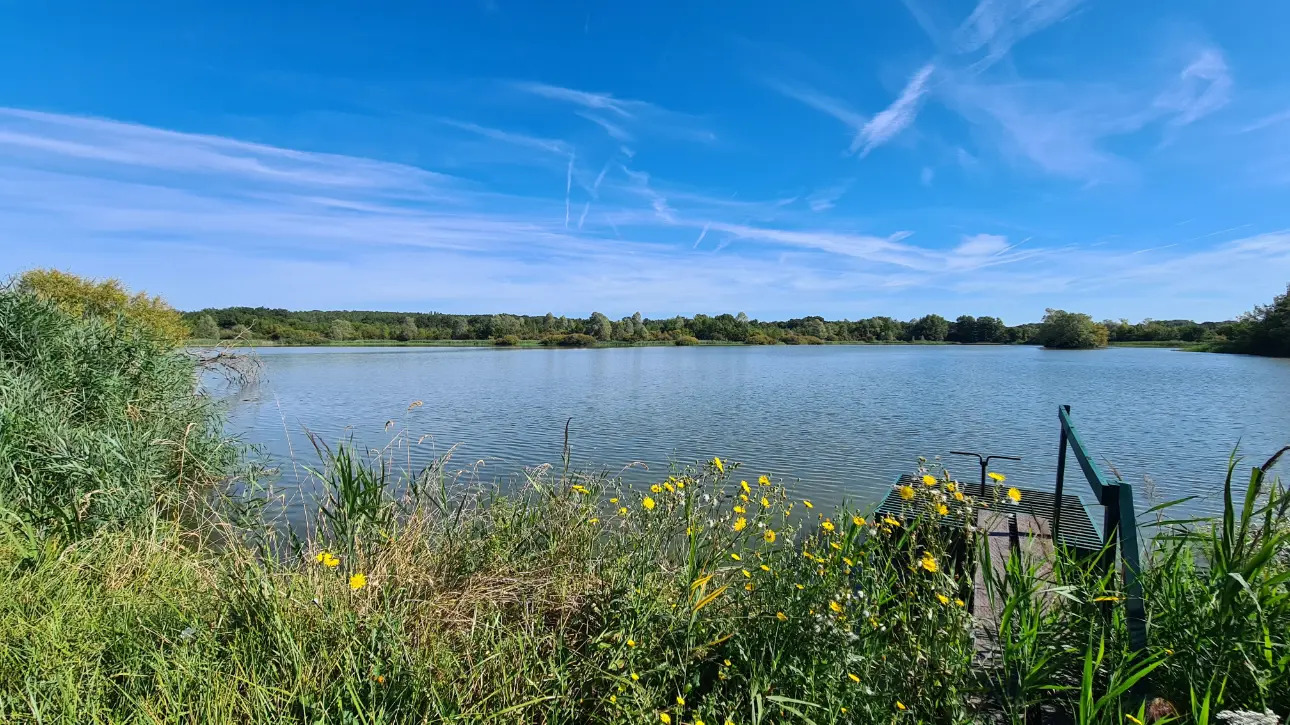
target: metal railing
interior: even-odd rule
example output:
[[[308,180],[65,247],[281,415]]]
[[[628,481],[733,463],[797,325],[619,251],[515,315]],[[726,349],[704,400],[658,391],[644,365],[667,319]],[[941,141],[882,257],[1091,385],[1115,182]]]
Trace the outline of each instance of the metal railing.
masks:
[[[1107,571],[1115,561],[1118,548],[1130,649],[1137,651],[1146,648],[1146,618],[1139,575],[1141,571],[1137,526],[1132,485],[1120,480],[1110,480],[1102,472],[1090,455],[1071,418],[1069,405],[1061,405],[1058,410],[1061,431],[1056,480],[1056,499],[1051,526],[1053,543],[1058,542],[1062,499],[1068,446],[1073,453],[1089,485],[1098,501],[1104,508],[1103,528],[1102,571]]]

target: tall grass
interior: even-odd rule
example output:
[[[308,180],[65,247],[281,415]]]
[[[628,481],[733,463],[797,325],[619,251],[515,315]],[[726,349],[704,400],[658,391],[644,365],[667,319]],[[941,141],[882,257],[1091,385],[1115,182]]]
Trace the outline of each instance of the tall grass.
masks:
[[[48,534],[74,540],[102,527],[118,527],[140,518],[162,500],[172,504],[194,487],[223,475],[237,453],[223,438],[221,417],[208,399],[195,393],[195,362],[133,320],[120,315],[75,317],[27,292],[5,291],[0,292],[0,508]]]

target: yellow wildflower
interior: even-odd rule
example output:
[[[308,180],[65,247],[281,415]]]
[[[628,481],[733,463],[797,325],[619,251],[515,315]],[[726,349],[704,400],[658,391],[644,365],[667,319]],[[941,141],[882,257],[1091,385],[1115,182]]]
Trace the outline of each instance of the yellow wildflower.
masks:
[[[831,548],[832,548],[836,550],[842,550],[842,545],[835,541],[830,543]]]
[[[1017,488],[1013,487],[1008,489],[1007,494],[1007,498],[1011,500],[1011,502],[1015,504],[1020,502],[1022,497],[1021,492]]]
[[[771,568],[767,565],[764,564],[760,565],[760,569],[764,571],[765,572],[771,572]]]
[[[951,493],[954,493],[957,489],[956,482],[950,482],[946,484],[946,490]]]
[[[683,697],[679,695],[678,695],[676,699],[677,703],[680,707],[685,705],[685,701]]]
[[[907,485],[898,487],[898,491],[901,498],[906,501],[911,500],[915,497],[915,492],[913,488]]]
[[[659,715],[660,721],[666,725],[670,725],[672,721],[670,716],[665,712],[660,712]]]
[[[821,527],[825,532],[831,533],[835,531],[835,525],[829,520],[827,519],[822,522]]]
[[[935,573],[938,571],[939,567],[938,561],[929,552],[925,552],[923,555],[919,564],[922,568],[930,573]]]
[[[746,569],[742,569],[741,571],[743,575],[747,578],[751,578],[751,573],[750,571]]]
[[[964,494],[960,491],[955,491],[953,495],[956,501],[960,502],[964,501]]]
[[[635,647],[636,643],[634,639],[629,638],[626,642],[626,644],[630,647]]]
[[[609,499],[610,503],[618,504],[620,500],[616,497]]]
[[[315,561],[329,568],[334,568],[340,563],[338,558],[329,552],[324,551],[318,553],[315,558]]]
[[[842,613],[843,609],[842,605],[835,600],[831,600],[829,604],[829,609],[836,613]]]
[[[620,507],[619,510],[619,514],[624,516],[628,514],[628,509],[625,507]]]
[[[1126,713],[1125,718],[1135,725],[1144,725],[1142,721],[1131,714]]]
[[[746,480],[741,480],[740,484],[741,488],[745,494],[751,494],[751,488]]]
[[[843,557],[843,559],[844,563],[848,566],[854,566],[853,561],[847,557]]]
[[[804,590],[805,588],[803,584],[798,583],[794,586],[799,590]]]
[[[788,620],[787,616],[784,612],[780,611],[776,613],[776,617],[779,621],[783,622]]]
[[[1118,596],[1108,595],[1094,597],[1093,601],[1098,603],[1105,602],[1118,602],[1122,600],[1122,598]]]
[[[749,496],[745,493],[741,493],[739,496],[740,500],[746,503],[749,501]]]
[[[669,493],[673,493],[676,491],[675,490],[674,486],[670,483],[666,483],[665,482],[664,487]]]
[[[698,718],[697,718],[693,720],[693,725],[706,725],[705,721],[702,720]]]
[[[866,525],[866,520],[862,517],[858,515],[854,515],[852,519],[853,524],[858,527]]]
[[[925,486],[934,486],[937,482],[936,478],[928,474],[924,474],[921,479]]]
[[[741,561],[741,558],[739,554],[735,553],[731,553],[730,558],[736,561]]]
[[[653,510],[655,507],[655,502],[653,498],[649,497],[645,497],[642,502],[643,507],[648,510]]]
[[[616,695],[612,695],[609,697],[609,701],[612,705],[612,703],[616,703],[617,701]]]
[[[936,514],[943,516],[948,514],[948,509],[946,505],[942,503],[938,503],[935,508]]]
[[[586,487],[579,484],[572,485],[572,491],[585,495],[591,493]]]
[[[937,593],[936,597],[942,605],[949,605],[950,601],[949,597],[941,593]]]
[[[747,582],[744,588],[747,592],[752,592],[754,588],[752,582]]]
[[[367,585],[367,577],[362,573],[356,573],[349,578],[349,586],[351,590],[356,591],[361,589]]]
[[[764,530],[763,535],[764,540],[768,543],[774,543],[776,539],[776,532],[772,529],[768,528]]]
[[[758,479],[759,485],[766,486],[770,486],[771,482],[767,475],[762,474]]]
[[[958,598],[954,599],[954,604],[959,607],[962,607],[966,605],[962,599],[956,599]]]
[[[630,678],[634,681],[639,681],[639,675],[634,672],[630,674]]]
[[[588,520],[588,524],[595,525],[599,523],[599,519],[597,518],[592,518]]]
[[[889,516],[885,516],[882,522],[890,526],[897,527],[901,525],[899,520],[893,518]]]
[[[764,496],[760,498],[760,502],[763,508],[769,508],[771,504],[767,497]]]
[[[897,700],[896,705],[896,706],[899,710],[903,711],[907,709],[905,705],[901,702]]]
[[[716,467],[719,472],[724,473],[724,465],[719,457],[714,457],[712,463],[714,467]]]
[[[1002,474],[994,472],[990,472],[986,475],[991,479],[996,482],[1004,482],[1007,478]]]
[[[729,668],[732,664],[730,660],[728,659],[724,659],[723,661],[723,665]]]
[[[676,487],[679,489],[684,489],[685,487],[685,482],[680,480],[679,479],[676,483]]]
[[[736,513],[742,514],[746,513],[746,508],[737,505],[733,507],[733,511]]]
[[[734,531],[739,532],[746,528],[747,524],[747,519],[743,517],[737,518],[732,527]]]
[[[661,493],[663,489],[659,484],[655,484],[650,487],[650,491],[655,494]]]
[[[860,678],[856,675],[852,673],[848,673],[848,678],[853,682],[858,684],[860,682]]]

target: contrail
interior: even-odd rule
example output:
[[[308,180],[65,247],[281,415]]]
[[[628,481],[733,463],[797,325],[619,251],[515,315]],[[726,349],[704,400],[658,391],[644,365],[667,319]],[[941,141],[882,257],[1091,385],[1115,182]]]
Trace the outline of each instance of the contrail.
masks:
[[[578,221],[577,226],[578,230],[581,230],[586,219],[589,211],[590,205],[590,201],[586,202],[586,203]]]
[[[698,246],[703,240],[708,232],[710,227],[710,222],[703,227],[703,228],[700,234],[696,240],[692,248],[697,248]]]
[[[565,228],[568,228],[570,219],[570,199],[572,180],[572,172],[575,158],[575,154],[571,153],[567,170],[566,187],[566,201]]]

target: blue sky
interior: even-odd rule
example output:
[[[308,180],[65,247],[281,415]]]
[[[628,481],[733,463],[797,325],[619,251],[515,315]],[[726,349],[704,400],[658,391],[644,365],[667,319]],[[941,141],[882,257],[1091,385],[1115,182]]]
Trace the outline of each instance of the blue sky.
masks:
[[[1097,317],[1227,319],[1283,291],[1290,278],[1290,67],[1284,59],[1290,4],[1278,1],[1135,3],[1069,0],[621,3],[483,1],[450,3],[243,3],[0,3],[0,272],[51,265],[90,275],[117,276],[186,308],[240,304],[292,307],[627,315],[745,312],[757,318],[993,314],[1012,324],[1038,319],[1046,306],[1085,311]]]

